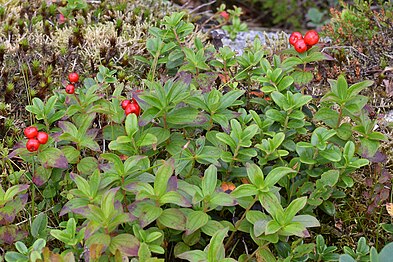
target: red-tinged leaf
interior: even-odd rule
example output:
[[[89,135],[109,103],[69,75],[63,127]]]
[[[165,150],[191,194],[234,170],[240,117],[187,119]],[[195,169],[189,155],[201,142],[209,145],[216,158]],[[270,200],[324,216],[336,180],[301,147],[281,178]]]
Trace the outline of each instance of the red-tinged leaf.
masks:
[[[161,205],[166,204],[175,204],[182,207],[190,207],[192,206],[190,201],[176,191],[171,191],[164,194],[164,195],[160,197],[159,201]]]
[[[38,154],[38,159],[45,168],[49,168],[51,167],[56,168],[60,168],[64,169],[68,168],[68,163],[67,159],[64,154],[60,149],[51,147],[45,149]]]
[[[59,215],[62,216],[70,212],[74,212],[74,213],[82,215],[86,215],[87,212],[89,212],[89,210],[87,206],[89,203],[90,202],[86,199],[78,198],[73,198],[64,205]]]
[[[23,209],[27,202],[28,196],[28,194],[21,194],[13,200],[9,201],[6,205],[0,208],[0,225],[5,225],[13,222],[15,218],[16,215]]]
[[[176,176],[173,176],[169,179],[168,184],[167,192],[172,191],[176,191],[178,187],[178,180]]]
[[[87,239],[85,240],[90,239],[91,236],[100,229],[101,226],[98,224],[92,221],[91,221],[87,224],[86,229],[84,234],[84,238]],[[106,245],[105,247],[107,247]]]
[[[111,239],[110,235],[103,233],[96,233],[89,237],[86,241],[86,245],[89,247],[94,244],[98,244],[103,245],[103,249],[105,250],[110,245]]]
[[[118,250],[123,254],[121,255],[130,256],[136,256],[138,255],[138,251],[140,244],[137,238],[134,236],[130,234],[121,234],[112,238],[111,241],[109,248],[112,253],[115,253],[116,250]]]
[[[49,179],[51,175],[52,171],[52,169],[50,168],[45,168],[42,166],[40,166],[33,171],[35,171],[33,176],[32,179],[33,183],[39,187],[46,183]]]
[[[8,226],[4,226],[0,227],[0,244],[6,244],[10,245],[17,241],[21,240],[27,237],[28,235],[28,233],[24,231],[18,229],[17,226],[13,225],[6,225]]]

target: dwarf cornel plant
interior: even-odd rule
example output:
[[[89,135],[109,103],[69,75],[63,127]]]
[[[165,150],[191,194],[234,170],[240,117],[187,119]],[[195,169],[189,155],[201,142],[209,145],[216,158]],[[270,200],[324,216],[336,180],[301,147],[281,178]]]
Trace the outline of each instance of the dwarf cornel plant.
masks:
[[[372,121],[362,111],[367,99],[358,93],[372,83],[367,81],[348,86],[344,75],[330,82],[330,90],[315,108],[313,98],[302,91],[301,84],[308,81],[312,74],[303,70],[305,64],[322,60],[324,56],[317,45],[300,55],[292,49],[285,54],[268,59],[258,39],[243,55],[237,56],[224,47],[217,50],[198,39],[187,43],[193,28],[181,12],[165,17],[162,28],[151,28],[145,58],[137,57],[138,61],[146,62],[151,68],[139,90],[128,90],[115,78],[115,72],[101,66],[95,78],[85,75],[73,94],[67,94],[63,88],[56,89],[45,101],[35,97],[26,109],[34,115],[36,128],[49,134],[48,142],[32,153],[24,147],[24,141],[8,156],[21,158],[26,164],[26,172],[17,179],[11,180],[9,190],[0,189],[0,239],[9,251],[15,243],[18,252],[8,251],[6,261],[20,259],[69,261],[73,258],[91,261],[115,261],[132,258],[142,261],[172,261],[176,258],[192,261],[306,261],[309,257],[331,258],[335,249],[326,247],[321,237],[317,237],[317,250],[312,239],[318,231],[320,215],[335,216],[335,200],[346,196],[346,189],[355,185],[351,174],[369,162],[360,155],[372,156],[384,136],[372,130]],[[14,220],[27,203],[26,189],[30,197],[30,214],[42,213],[33,219],[30,229],[16,226]],[[133,98],[141,108],[141,115],[125,114],[120,102]],[[175,76],[168,79],[162,72]],[[228,182],[236,186],[229,189]]]

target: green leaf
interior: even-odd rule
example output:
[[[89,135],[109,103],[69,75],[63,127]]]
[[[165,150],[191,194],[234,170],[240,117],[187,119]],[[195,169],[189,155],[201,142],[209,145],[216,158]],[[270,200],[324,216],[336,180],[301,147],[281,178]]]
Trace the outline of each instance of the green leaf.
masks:
[[[307,202],[307,197],[303,197],[293,200],[285,210],[284,212],[285,216],[285,224],[287,224],[292,221],[292,220],[297,213],[301,210],[303,209]]]
[[[329,186],[332,187],[338,182],[339,176],[339,171],[337,170],[328,170],[321,175],[321,180],[320,178],[321,183],[325,186]]]
[[[212,237],[210,241],[208,250],[207,259],[209,261],[219,261],[224,258],[225,258],[225,251],[223,243],[224,238],[227,236],[228,228],[223,228],[225,229],[218,230]]]
[[[258,192],[258,190],[256,186],[252,184],[243,184],[239,186],[235,189],[235,190],[231,192],[231,195],[237,198],[239,198],[249,196],[253,196],[257,194]]]
[[[277,232],[281,229],[281,225],[277,222],[274,220],[269,221],[266,225],[265,234],[268,235],[273,234]]]
[[[174,169],[173,162],[171,161],[164,161],[163,163],[157,171],[155,175],[156,177],[154,183],[154,193],[158,196],[163,196],[166,191],[169,178],[172,176]]]
[[[347,254],[342,254],[344,255],[340,255],[339,260],[339,262],[356,262],[356,260],[349,255]]]
[[[246,168],[248,177],[250,180],[250,182],[258,188],[260,188],[264,187],[266,183],[264,177],[262,170],[255,164],[246,163]]]
[[[294,79],[290,76],[284,76],[284,77],[279,83],[277,87],[278,89],[278,91],[282,91],[286,89],[292,85],[294,81]]]
[[[230,146],[230,148],[235,149],[236,147],[236,142],[233,140],[234,139],[227,134],[225,133],[217,133],[216,135],[217,139],[226,144]]]
[[[186,230],[186,234],[189,235],[205,225],[208,221],[209,220],[209,216],[205,213],[201,211],[191,211],[191,212],[187,214]]]
[[[205,197],[209,195],[212,195],[215,190],[217,183],[217,169],[214,165],[210,165],[206,170],[202,179],[202,188],[203,196]]]
[[[348,141],[345,145],[344,147],[343,156],[346,161],[346,163],[349,163],[352,159],[354,157],[355,149],[355,145],[352,141]]]
[[[22,254],[26,254],[28,253],[28,249],[24,243],[20,241],[17,241],[15,244],[16,249]]]
[[[233,90],[228,92],[221,98],[219,108],[218,106],[218,110],[221,110],[230,107],[239,97],[243,95],[245,91],[241,90]]]
[[[293,173],[297,173],[297,171],[287,167],[277,167],[272,170],[269,173],[266,177],[265,180],[265,187],[270,188],[276,184],[281,178],[289,174]]]
[[[178,258],[183,259],[188,261],[193,262],[207,261],[207,254],[204,252],[200,250],[193,250],[189,251],[182,253],[177,256]]]
[[[136,141],[136,145],[139,147],[146,146],[157,145],[158,141],[157,137],[154,135],[150,133],[145,133]]]
[[[115,188],[113,188],[104,193],[101,200],[101,208],[105,218],[110,218],[112,214],[114,214],[115,209],[114,205],[115,197],[116,194],[119,189],[119,187]]]
[[[97,168],[98,170],[98,161],[96,158],[92,157],[85,157],[84,159],[83,157],[77,165],[77,168],[80,173],[85,174],[89,174],[93,173]]]
[[[393,249],[393,242],[386,244],[380,252],[378,257],[380,262],[387,261],[391,260],[392,259]]]
[[[327,200],[328,201],[324,201],[319,207],[326,213],[331,216],[335,215],[336,211],[335,207],[333,203],[331,201]]]
[[[327,148],[322,151],[319,152],[320,155],[324,158],[332,162],[339,162],[341,159],[341,152],[339,147],[331,144],[329,144]]]
[[[332,128],[336,128],[337,124],[339,120],[339,116],[338,112],[332,109],[326,107],[322,107],[315,115],[314,117],[316,120],[325,122],[328,126]]]
[[[18,261],[24,262],[25,261],[29,261],[29,257],[28,257],[25,255],[21,254],[17,252],[12,251],[8,251],[5,255],[5,261],[9,262]]]
[[[135,134],[139,129],[138,124],[138,120],[136,115],[134,114],[128,114],[125,121],[125,130],[128,137],[133,137]]]
[[[220,222],[213,220],[209,220],[202,228],[201,226],[201,231],[209,236],[213,236],[217,231],[218,230],[220,230],[224,228],[224,224],[223,226]]]
[[[221,192],[214,194],[214,196],[210,199],[209,203],[212,205],[219,206],[232,206],[236,205],[237,202],[236,201],[233,197],[233,196],[223,192]]]
[[[312,81],[313,77],[313,75],[312,73],[307,71],[308,72],[302,71],[296,71],[292,73],[291,76],[294,80],[295,83],[302,84],[306,84]]]
[[[393,234],[393,224],[383,224],[381,225],[383,229],[387,232],[391,234]]]
[[[297,222],[293,222],[289,224],[284,226],[283,226],[280,232],[280,235],[286,236],[290,236],[294,235],[300,237],[305,237],[305,233],[306,229],[303,225]]]
[[[291,222],[297,222],[301,223],[304,227],[319,227],[320,225],[319,221],[314,217],[310,215],[298,215],[294,217],[293,218]]]
[[[253,231],[256,237],[258,237],[263,234],[266,230],[267,224],[269,221],[268,219],[263,219],[259,220],[254,223],[253,224]]]
[[[281,112],[275,109],[269,109],[266,113],[266,117],[274,121],[278,122],[282,124],[285,122],[285,115]]]
[[[276,104],[281,108],[283,109],[286,104],[287,106],[287,101],[285,96],[282,93],[275,91],[271,93],[271,97]]]
[[[2,192],[1,193],[3,194],[0,194],[0,201],[2,201],[5,203],[0,202],[0,203],[2,206],[7,202],[13,199],[17,194],[26,190],[30,187],[29,186],[28,184],[18,184],[20,185],[16,185],[9,187],[5,193],[1,186],[0,187]]]
[[[348,88],[348,92],[349,96],[353,97],[353,96],[357,95],[361,91],[366,88],[370,86],[375,82],[370,80],[366,80],[352,85]]]
[[[168,208],[170,209],[165,209],[158,218],[157,221],[159,223],[166,227],[177,230],[184,231],[186,227],[186,217],[179,209],[173,208]]]
[[[343,101],[347,99],[348,85],[346,80],[344,76],[342,75],[340,75],[337,80],[336,83],[336,88],[338,89],[334,90],[332,89],[333,92]]]
[[[292,68],[296,66],[297,65],[303,64],[303,62],[300,58],[291,56],[291,57],[286,58],[282,63],[282,66],[285,68]]]
[[[41,252],[42,250],[46,245],[46,240],[41,238],[38,239],[33,243],[32,248],[33,250]]]
[[[267,193],[263,194],[259,194],[259,200],[261,204],[270,215],[278,222],[284,221],[284,211],[279,201],[276,196],[272,193]]]
[[[80,155],[80,151],[75,148],[76,147],[70,146],[65,146],[61,148],[61,150],[66,158],[68,162],[68,163],[72,164],[76,164],[78,162]]]
[[[104,126],[103,131],[103,138],[106,140],[111,140],[109,141],[116,140],[117,137],[126,135],[124,126],[117,124],[110,124],[112,125],[108,125]]]
[[[47,215],[44,213],[40,213],[33,221],[31,225],[31,235],[35,238],[46,238],[47,234],[46,232],[48,220]]]
[[[312,53],[305,58],[303,60],[304,63],[307,63],[321,61],[326,59],[326,58],[324,54],[320,52],[314,52]]]
[[[180,107],[182,108],[177,108],[173,110],[169,113],[167,115],[167,123],[173,125],[197,125],[197,122],[194,121],[198,120],[198,117],[200,111],[192,107]]]

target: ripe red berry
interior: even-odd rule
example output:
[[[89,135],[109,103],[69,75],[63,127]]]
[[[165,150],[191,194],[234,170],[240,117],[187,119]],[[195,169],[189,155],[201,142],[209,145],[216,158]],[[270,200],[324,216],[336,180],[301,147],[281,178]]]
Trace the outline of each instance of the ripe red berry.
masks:
[[[26,128],[25,127],[24,134],[28,139],[34,138],[36,137],[38,133],[38,129],[34,126],[31,126]]]
[[[127,115],[132,113],[136,115],[137,116],[139,116],[140,112],[140,107],[136,101],[132,103],[128,104],[125,110],[125,114]]]
[[[301,33],[299,32],[294,32],[290,35],[289,39],[289,43],[293,46],[298,40],[303,39],[303,37]]]
[[[312,46],[318,43],[319,39],[319,35],[317,31],[313,30],[309,30],[306,34],[305,33],[304,40],[306,44],[307,45]]]
[[[27,150],[31,152],[37,151],[40,145],[39,141],[37,139],[33,138],[32,138],[27,141],[26,146]]]
[[[122,100],[121,106],[123,109],[124,111],[126,108],[131,102],[130,100],[124,100],[123,102]]]
[[[46,144],[48,140],[48,136],[49,137],[47,133],[42,131],[40,133],[39,131],[36,138],[40,144]]]
[[[67,85],[65,89],[66,93],[70,94],[74,94],[75,90],[75,86],[72,84],[68,84],[70,85]]]
[[[69,74],[68,77],[68,78],[71,83],[75,83],[79,81],[79,75],[75,72],[73,72]]]
[[[294,45],[295,50],[299,53],[303,53],[307,51],[307,46],[304,40],[303,39],[299,39]]]
[[[220,16],[224,18],[225,20],[229,20],[230,16],[228,12],[224,11],[222,11],[221,13],[220,11]]]

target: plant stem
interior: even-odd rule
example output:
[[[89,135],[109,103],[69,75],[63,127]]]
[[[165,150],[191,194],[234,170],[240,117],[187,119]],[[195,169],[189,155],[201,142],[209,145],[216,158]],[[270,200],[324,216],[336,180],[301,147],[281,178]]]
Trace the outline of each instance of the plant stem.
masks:
[[[254,205],[258,198],[259,197],[255,196],[254,199],[251,204],[247,207],[242,216],[236,223],[235,226],[235,230],[233,231],[232,232],[226,243],[224,247],[225,249],[229,249],[228,248],[232,241],[241,223],[244,219],[245,218],[247,213],[252,207]]]
[[[36,216],[35,215],[35,186],[33,181],[32,187],[31,204],[31,209],[32,217]],[[32,177],[34,176],[35,168],[35,158],[33,157],[32,173]]]

